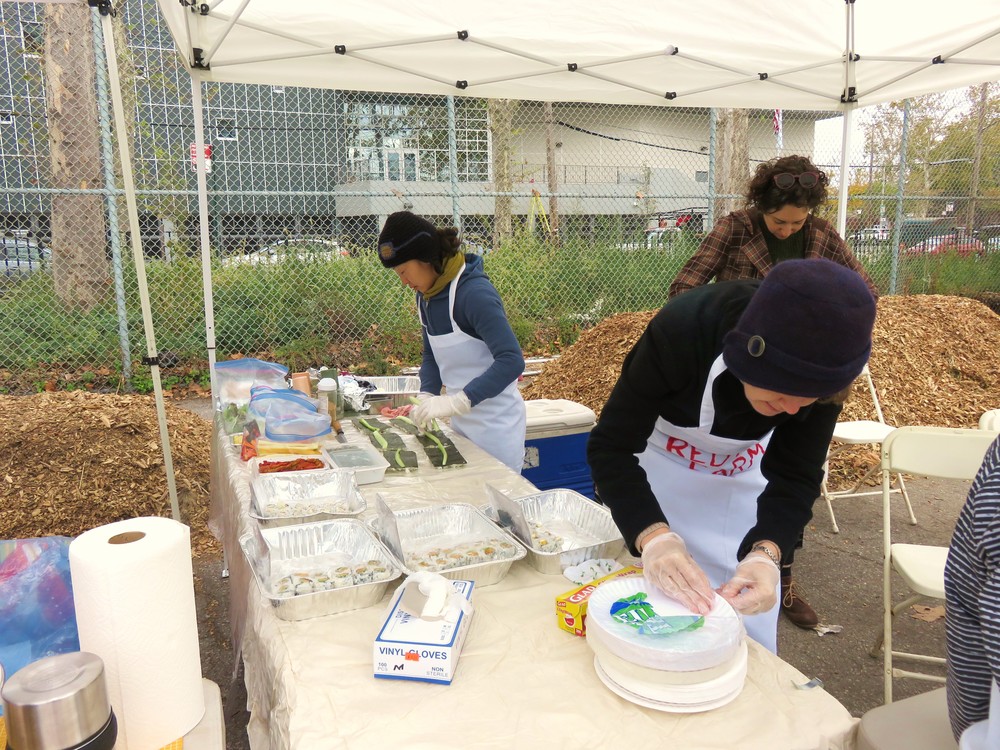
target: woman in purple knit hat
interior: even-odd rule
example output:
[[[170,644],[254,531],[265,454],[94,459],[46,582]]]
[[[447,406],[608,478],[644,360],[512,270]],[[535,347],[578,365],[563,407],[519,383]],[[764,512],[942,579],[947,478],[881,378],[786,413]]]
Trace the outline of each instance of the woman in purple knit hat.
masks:
[[[781,552],[794,544],[810,518],[812,505],[819,492],[827,449],[846,394],[868,360],[877,304],[861,275],[827,259],[784,260],[762,280],[724,281],[694,289],[669,301],[654,318],[626,358],[620,376],[588,440],[588,458],[599,499],[608,506],[633,555],[641,555],[646,579],[696,613],[708,613],[717,591],[742,615],[749,635],[774,652]]]

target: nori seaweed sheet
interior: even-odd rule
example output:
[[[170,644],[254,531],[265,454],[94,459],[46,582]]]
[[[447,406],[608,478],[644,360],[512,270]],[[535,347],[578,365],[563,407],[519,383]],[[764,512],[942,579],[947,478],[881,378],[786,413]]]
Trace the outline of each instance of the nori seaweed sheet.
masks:
[[[377,433],[371,432],[368,433],[371,443],[377,448],[382,451],[393,451],[406,448],[401,436],[390,431],[378,431]],[[378,439],[378,435],[384,439],[386,444],[384,446]]]
[[[435,431],[429,430],[418,436],[418,441],[425,447],[433,447],[436,451],[438,448],[438,441],[447,448],[449,446],[454,447],[453,441],[440,431]]]
[[[440,447],[433,443],[424,446],[425,452],[432,465],[436,468],[446,468],[465,465],[467,462],[458,450],[454,444],[450,442],[444,446],[447,454],[447,461],[444,460]]]
[[[393,427],[401,431],[411,435],[417,435],[420,431],[418,426],[409,420],[397,417],[390,420]]]
[[[418,468],[418,463],[417,454],[411,450],[388,450],[381,453],[389,463],[388,471],[398,472]]]
[[[352,419],[353,422],[358,429],[369,433],[376,430],[381,431],[390,429],[390,425],[374,417],[360,417]],[[367,423],[367,425],[362,423]]]

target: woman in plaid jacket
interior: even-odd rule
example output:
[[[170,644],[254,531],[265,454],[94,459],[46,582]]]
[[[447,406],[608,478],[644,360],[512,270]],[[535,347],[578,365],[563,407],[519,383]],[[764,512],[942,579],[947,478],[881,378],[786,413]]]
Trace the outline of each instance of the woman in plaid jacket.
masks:
[[[863,278],[877,300],[878,290],[834,227],[811,212],[826,201],[828,177],[805,156],[789,155],[760,164],[749,184],[746,195],[746,207],[722,217],[705,238],[697,251],[681,269],[669,287],[668,296],[672,298],[685,291],[715,281],[764,278],[777,263],[787,259],[824,258],[856,271]],[[797,626],[808,629],[817,626],[819,618],[795,587],[792,575],[794,548],[788,548],[783,557],[781,575],[782,612]]]
[[[749,185],[746,196],[747,206],[722,218],[705,237],[698,250],[682,268],[669,287],[668,296],[672,298],[681,292],[714,281],[763,278],[777,262],[791,258],[824,258],[852,269],[861,275],[877,299],[877,290],[865,271],[832,225],[823,219],[812,215],[812,211],[826,201],[828,177],[805,156],[791,155],[760,164]]]

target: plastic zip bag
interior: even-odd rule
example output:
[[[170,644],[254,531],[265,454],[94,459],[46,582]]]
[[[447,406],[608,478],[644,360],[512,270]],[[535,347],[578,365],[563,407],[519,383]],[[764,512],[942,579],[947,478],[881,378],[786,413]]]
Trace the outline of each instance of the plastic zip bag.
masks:
[[[240,359],[216,362],[215,367],[216,382],[219,392],[215,408],[222,410],[227,404],[243,405],[248,403],[251,397],[251,390],[254,385],[262,385],[280,389],[286,386],[286,377],[289,371],[286,366],[253,358]]]

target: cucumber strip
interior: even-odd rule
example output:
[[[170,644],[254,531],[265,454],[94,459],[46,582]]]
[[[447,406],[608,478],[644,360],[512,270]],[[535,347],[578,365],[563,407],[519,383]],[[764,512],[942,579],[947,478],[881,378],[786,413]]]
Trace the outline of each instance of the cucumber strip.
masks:
[[[374,431],[373,434],[376,440],[380,446],[383,450],[388,449],[388,443],[379,431]]]
[[[444,445],[439,443],[440,448],[442,455],[442,467],[446,466],[448,457],[447,450]]]
[[[415,427],[416,427],[416,424],[410,419],[406,416],[402,415],[395,418],[399,420],[409,424]]]
[[[397,465],[402,468],[405,468],[406,464],[401,457],[401,449],[397,449],[394,458]]]
[[[369,430],[373,432],[378,432],[377,428],[373,426],[361,417],[358,421],[362,426]]]

